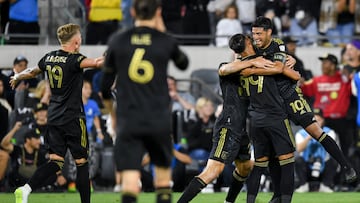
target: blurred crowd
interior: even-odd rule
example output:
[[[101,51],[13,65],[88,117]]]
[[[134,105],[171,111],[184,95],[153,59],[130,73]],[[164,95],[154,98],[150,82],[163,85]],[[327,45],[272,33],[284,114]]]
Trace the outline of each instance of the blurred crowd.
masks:
[[[264,16],[272,19],[274,25],[273,34],[280,37],[289,35],[295,37],[299,46],[319,45],[324,46],[343,46],[360,34],[360,2],[355,0],[306,0],[302,1],[290,0],[162,0],[162,14],[168,32],[174,35],[184,45],[209,45],[223,47],[227,45],[227,40],[235,33],[249,34],[251,25],[257,16]],[[86,14],[86,22],[83,26],[86,31],[85,44],[93,45],[100,44],[106,44],[109,36],[118,29],[123,29],[132,26],[133,20],[130,11],[132,0],[111,0],[107,1],[97,0],[78,0],[81,4]],[[41,27],[39,23],[41,17],[38,12],[38,0],[0,0],[1,10],[1,32],[7,36],[3,39],[5,44],[38,44]]]
[[[359,1],[351,0],[314,0],[310,1],[278,0],[163,0],[163,16],[168,32],[175,35],[183,45],[212,45],[220,47],[227,47],[229,37],[237,32],[250,34],[251,25],[257,16],[261,15],[271,18],[274,24],[274,34],[282,38],[289,52],[297,61],[294,68],[302,75],[299,85],[321,121],[322,126],[337,142],[348,159],[360,175],[360,115],[358,108],[360,101],[357,97],[360,90],[360,41],[355,39],[360,32],[360,8]],[[50,90],[44,76],[19,82],[15,89],[9,87],[9,77],[26,69],[29,62],[25,56],[18,55],[14,60],[12,70],[0,72],[0,191],[10,191],[24,184],[36,168],[48,160],[45,138]],[[192,178],[200,172],[206,164],[211,148],[214,121],[221,111],[221,102],[215,99],[219,97],[219,88],[214,88],[210,96],[203,93],[201,89],[191,88],[180,91],[177,78],[168,76],[169,95],[172,100],[174,149],[173,172],[173,191],[181,192]],[[121,191],[121,180],[115,172],[112,151],[115,135],[114,115],[104,110],[100,88],[101,70],[85,70],[82,98],[85,107],[87,131],[89,135],[90,147],[90,175],[93,189],[111,188],[115,191]],[[341,191],[360,191],[359,183],[346,184],[336,162],[300,128],[294,125],[297,147],[296,170],[297,192],[318,191],[326,192]],[[85,44],[106,44],[110,35],[117,30],[132,26],[132,19],[129,11],[131,0],[82,0],[87,12],[86,40]],[[37,44],[37,35],[40,31],[36,0],[5,1],[1,1],[1,19],[2,31],[17,34],[28,34],[32,36],[16,36],[6,39],[8,44]],[[331,54],[319,53],[322,74],[314,76],[304,65],[301,58],[296,55],[296,47],[310,45],[341,46],[341,59]],[[68,155],[63,171],[55,178],[48,180],[48,186],[41,188],[45,191],[76,191],[75,179],[76,167],[72,158]],[[229,164],[221,175],[206,191],[224,191],[229,186],[234,166]],[[153,191],[152,177],[153,173],[151,161],[144,155],[141,185],[144,191]],[[267,181],[269,177],[265,177],[262,187],[263,191],[272,190]],[[24,12],[24,7],[31,8],[33,12]]]

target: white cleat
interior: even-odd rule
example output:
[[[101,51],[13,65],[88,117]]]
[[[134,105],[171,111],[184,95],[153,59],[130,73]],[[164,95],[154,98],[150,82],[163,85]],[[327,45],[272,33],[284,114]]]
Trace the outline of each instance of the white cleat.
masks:
[[[28,201],[28,197],[30,193],[31,192],[28,192],[24,187],[20,187],[16,189],[15,192],[14,191],[16,203],[27,203]]]

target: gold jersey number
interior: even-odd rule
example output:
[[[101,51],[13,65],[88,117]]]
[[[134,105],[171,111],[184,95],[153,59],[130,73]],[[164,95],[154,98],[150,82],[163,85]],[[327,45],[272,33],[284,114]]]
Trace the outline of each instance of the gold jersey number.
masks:
[[[145,49],[141,48],[137,48],[134,53],[132,58],[128,72],[130,79],[136,83],[145,84],[152,80],[154,75],[154,68],[151,62],[147,60],[143,60],[143,57],[145,53]]]
[[[60,88],[62,87],[63,73],[63,72],[61,67],[57,65],[53,66],[48,65],[47,64],[46,69],[48,73],[49,81],[51,89],[52,88]]]

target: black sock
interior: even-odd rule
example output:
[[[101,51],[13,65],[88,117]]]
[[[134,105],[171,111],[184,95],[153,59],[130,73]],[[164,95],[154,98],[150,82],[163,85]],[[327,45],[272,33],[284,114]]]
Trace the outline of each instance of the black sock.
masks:
[[[281,195],[290,196],[290,198],[293,194],[294,190],[294,157],[292,157],[287,159],[279,161],[281,170],[280,189],[280,191]]]
[[[48,180],[49,176],[56,176],[56,172],[60,171],[61,169],[58,163],[54,161],[51,161],[39,167],[35,172],[28,182],[28,183],[33,191],[34,190],[42,186]],[[62,164],[64,163],[62,162],[61,162]]]
[[[340,164],[342,168],[348,168],[350,167],[346,160],[345,156],[344,155],[334,140],[324,132],[323,132],[319,139],[318,140],[329,154]]]
[[[121,198],[121,202],[124,203],[136,203],[137,201],[137,196],[135,194],[129,193],[122,193]]]
[[[81,202],[82,203],[90,203],[90,188],[89,171],[89,167],[87,161],[86,163],[79,165],[75,166],[77,167],[77,171],[76,186],[80,194]]]
[[[198,177],[194,177],[190,182],[189,184],[185,189],[183,193],[179,199],[177,203],[187,203],[193,199],[207,184]]]
[[[272,200],[278,197],[280,197],[281,193],[280,192],[280,188],[281,170],[280,165],[278,159],[271,159],[269,162],[269,172],[273,186],[274,194],[273,192]]]
[[[291,203],[292,197],[293,196],[285,195],[281,195],[281,199],[280,202],[283,203]]]
[[[250,174],[249,178],[247,180],[247,189],[248,187],[247,195],[251,197],[254,196],[255,198],[251,198],[253,201],[256,198],[258,191],[259,188],[261,175],[265,173],[266,170],[268,165],[268,161],[260,162],[255,161],[253,169]],[[247,199],[249,199],[248,197]]]
[[[226,197],[226,201],[229,202],[235,202],[235,201],[243,186],[244,182],[245,181],[247,177],[243,177],[235,170],[234,169],[233,174],[232,181],[228,192]]]
[[[172,192],[170,187],[160,187],[162,188],[157,188],[156,191],[157,199],[157,203],[171,203],[172,199]]]

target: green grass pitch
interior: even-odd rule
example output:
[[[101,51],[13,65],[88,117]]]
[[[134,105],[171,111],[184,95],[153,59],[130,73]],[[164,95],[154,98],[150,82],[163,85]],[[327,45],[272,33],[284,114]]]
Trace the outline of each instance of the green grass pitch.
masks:
[[[321,193],[313,192],[309,193],[295,193],[293,197],[293,203],[360,203],[360,193],[352,192]],[[78,193],[34,193],[30,195],[28,203],[76,203],[80,202],[80,199]],[[92,203],[120,203],[120,193],[102,192],[94,192],[91,197]],[[205,194],[201,193],[193,199],[192,203],[223,203],[226,193],[209,193]],[[137,203],[155,203],[155,197],[154,193],[141,193]],[[15,199],[13,193],[0,193],[0,203],[15,203]],[[256,203],[267,203],[271,197],[272,193],[259,193]],[[246,202],[246,193],[241,193],[236,202],[241,203]],[[173,198],[173,203],[175,203],[181,194],[179,193],[174,193]]]

